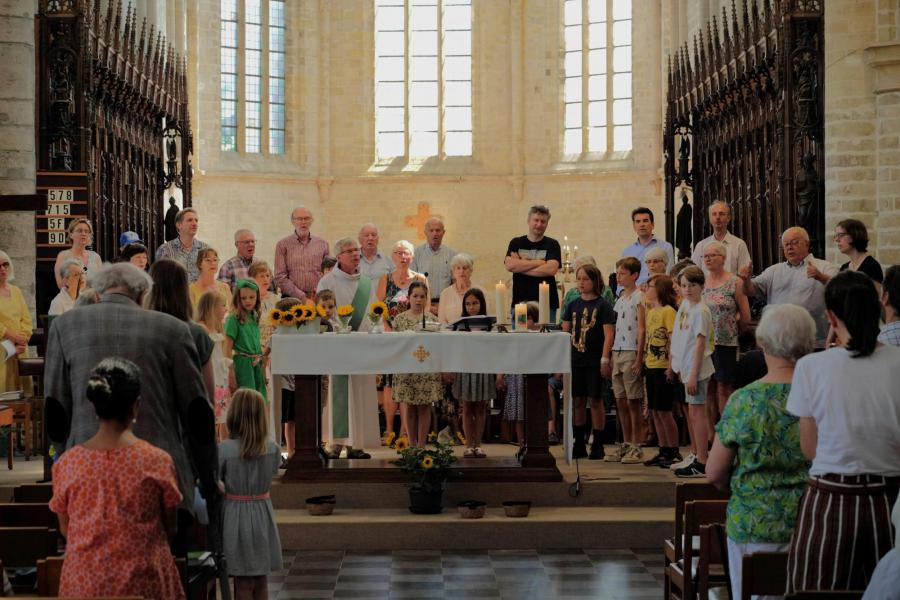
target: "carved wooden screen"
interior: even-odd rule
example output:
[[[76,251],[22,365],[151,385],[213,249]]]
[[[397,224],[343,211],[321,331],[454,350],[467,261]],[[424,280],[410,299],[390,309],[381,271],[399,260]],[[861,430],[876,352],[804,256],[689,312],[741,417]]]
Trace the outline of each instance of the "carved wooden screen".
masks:
[[[57,253],[68,245],[58,229],[68,225],[70,215],[89,218],[95,231],[93,248],[105,260],[114,260],[118,254],[118,237],[123,231],[134,230],[152,251],[164,241],[164,192],[173,186],[181,188],[183,206],[191,206],[191,171],[192,137],[187,106],[186,66],[183,58],[145,21],[139,26],[130,4],[123,17],[121,0],[99,0],[41,0],[38,24],[39,69],[37,75],[38,117],[38,192],[50,194],[50,190],[73,189],[74,199],[63,216],[38,215],[38,311],[47,306],[41,300],[57,293],[50,272]]]
[[[692,236],[694,243],[710,234],[708,206],[718,198],[732,205],[732,231],[747,242],[756,271],[781,259],[780,233],[789,226],[801,225],[810,233],[812,253],[824,257],[824,187],[823,114],[824,50],[822,0],[742,0],[740,9],[733,2],[730,19],[723,8],[721,22],[715,17],[694,38],[692,52],[686,43],[669,62],[665,137],[666,221],[668,239],[676,239],[675,221],[684,190],[693,193],[693,217]]]

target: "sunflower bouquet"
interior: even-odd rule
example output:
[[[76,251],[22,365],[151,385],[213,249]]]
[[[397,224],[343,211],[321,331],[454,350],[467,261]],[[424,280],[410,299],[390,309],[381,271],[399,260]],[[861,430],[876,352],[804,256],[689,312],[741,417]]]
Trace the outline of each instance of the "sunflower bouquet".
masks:
[[[432,447],[424,448],[410,447],[406,438],[401,436],[395,443],[395,448],[400,457],[391,463],[398,466],[402,471],[410,476],[409,488],[426,492],[439,492],[442,488],[443,482],[447,480],[451,471],[450,466],[458,460],[454,455],[451,447],[447,444],[435,443]]]
[[[349,331],[350,327],[350,322],[352,318],[354,310],[352,305],[346,304],[348,305],[343,305],[336,308],[336,313],[341,326],[342,330]]]
[[[370,305],[367,315],[372,325],[371,332],[379,332],[383,331],[382,324],[383,320],[389,317],[389,311],[387,305],[381,301],[376,301]]]

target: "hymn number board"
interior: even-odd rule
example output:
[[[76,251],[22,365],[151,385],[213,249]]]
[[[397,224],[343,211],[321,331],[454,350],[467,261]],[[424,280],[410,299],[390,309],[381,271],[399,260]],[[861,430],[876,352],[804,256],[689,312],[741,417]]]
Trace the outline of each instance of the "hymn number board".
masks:
[[[57,253],[70,245],[67,235],[67,229],[73,218],[88,217],[87,183],[85,174],[75,173],[39,172],[37,178],[37,193],[46,195],[46,209],[43,214],[36,214],[36,241],[38,261],[51,262],[55,261]]]

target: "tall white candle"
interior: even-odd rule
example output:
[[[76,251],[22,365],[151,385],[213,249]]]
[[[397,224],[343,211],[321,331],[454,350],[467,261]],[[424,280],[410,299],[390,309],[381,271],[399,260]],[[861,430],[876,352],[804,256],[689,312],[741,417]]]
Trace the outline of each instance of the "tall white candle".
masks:
[[[507,299],[507,287],[501,280],[495,287],[495,299],[497,323],[500,324],[508,324],[508,317],[509,313]]]
[[[514,308],[515,312],[514,330],[527,330],[527,305],[524,303],[517,303]]]
[[[539,282],[539,297],[538,301],[539,309],[539,320],[540,324],[545,324],[549,323],[550,307],[550,287],[548,283],[544,282]]]

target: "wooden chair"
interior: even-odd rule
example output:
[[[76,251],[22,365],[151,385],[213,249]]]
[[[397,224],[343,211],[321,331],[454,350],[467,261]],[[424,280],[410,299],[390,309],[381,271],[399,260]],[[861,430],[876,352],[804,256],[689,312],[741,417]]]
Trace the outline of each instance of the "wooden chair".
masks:
[[[727,587],[731,583],[725,578],[724,562],[728,560],[727,551],[725,544],[725,525],[721,523],[714,523],[700,526],[698,557],[696,595],[700,598],[728,598]]]
[[[13,465],[15,445],[13,437],[14,423],[14,413],[13,409],[5,405],[0,405],[0,427],[9,427],[5,433],[6,441],[7,462],[9,471],[13,469]]]
[[[44,357],[36,358],[18,358],[18,367],[20,376],[32,376],[34,383],[34,395],[21,400],[23,406],[21,418],[25,440],[25,456],[28,461],[36,448],[41,446],[38,434],[42,428],[38,425],[43,419],[43,400],[42,385],[44,369]]]
[[[839,590],[837,591],[799,591],[784,597],[788,600],[855,600],[860,599],[864,596],[864,591],[848,590]]]
[[[57,597],[59,594],[59,588],[64,557],[48,557],[48,558],[37,561],[37,592],[39,596]]]
[[[737,595],[739,591],[741,600],[751,600],[752,595],[783,595],[785,590],[787,575],[787,552],[757,552],[742,557],[741,590],[733,590]]]
[[[49,503],[52,498],[53,490],[52,485],[48,484],[22,484],[14,488],[13,493],[13,502],[18,503]]]
[[[666,568],[667,578],[665,591],[667,600],[676,599],[693,600],[696,595],[698,568],[699,562],[702,557],[698,556],[701,548],[694,549],[693,536],[700,536],[700,526],[724,522],[727,500],[700,500],[685,503],[684,508],[684,527],[682,541],[681,555],[678,561],[670,563]],[[674,586],[681,593],[675,593],[671,590]],[[724,576],[718,579],[724,580]]]
[[[45,503],[0,503],[0,527],[14,527],[18,526],[39,527],[45,527],[53,529],[58,529],[58,520],[55,514],[49,509],[49,505]]]
[[[58,536],[57,530],[44,527],[0,527],[0,558],[6,567],[18,568],[23,567],[34,567],[38,560],[58,554],[57,544]]]
[[[668,564],[680,561],[684,538],[684,507],[687,502],[702,500],[726,500],[731,493],[720,491],[710,484],[703,482],[684,482],[676,484],[675,493],[675,510],[674,533],[673,538],[664,541],[665,573],[665,589],[668,590]],[[694,550],[698,549],[700,539],[692,539]]]

